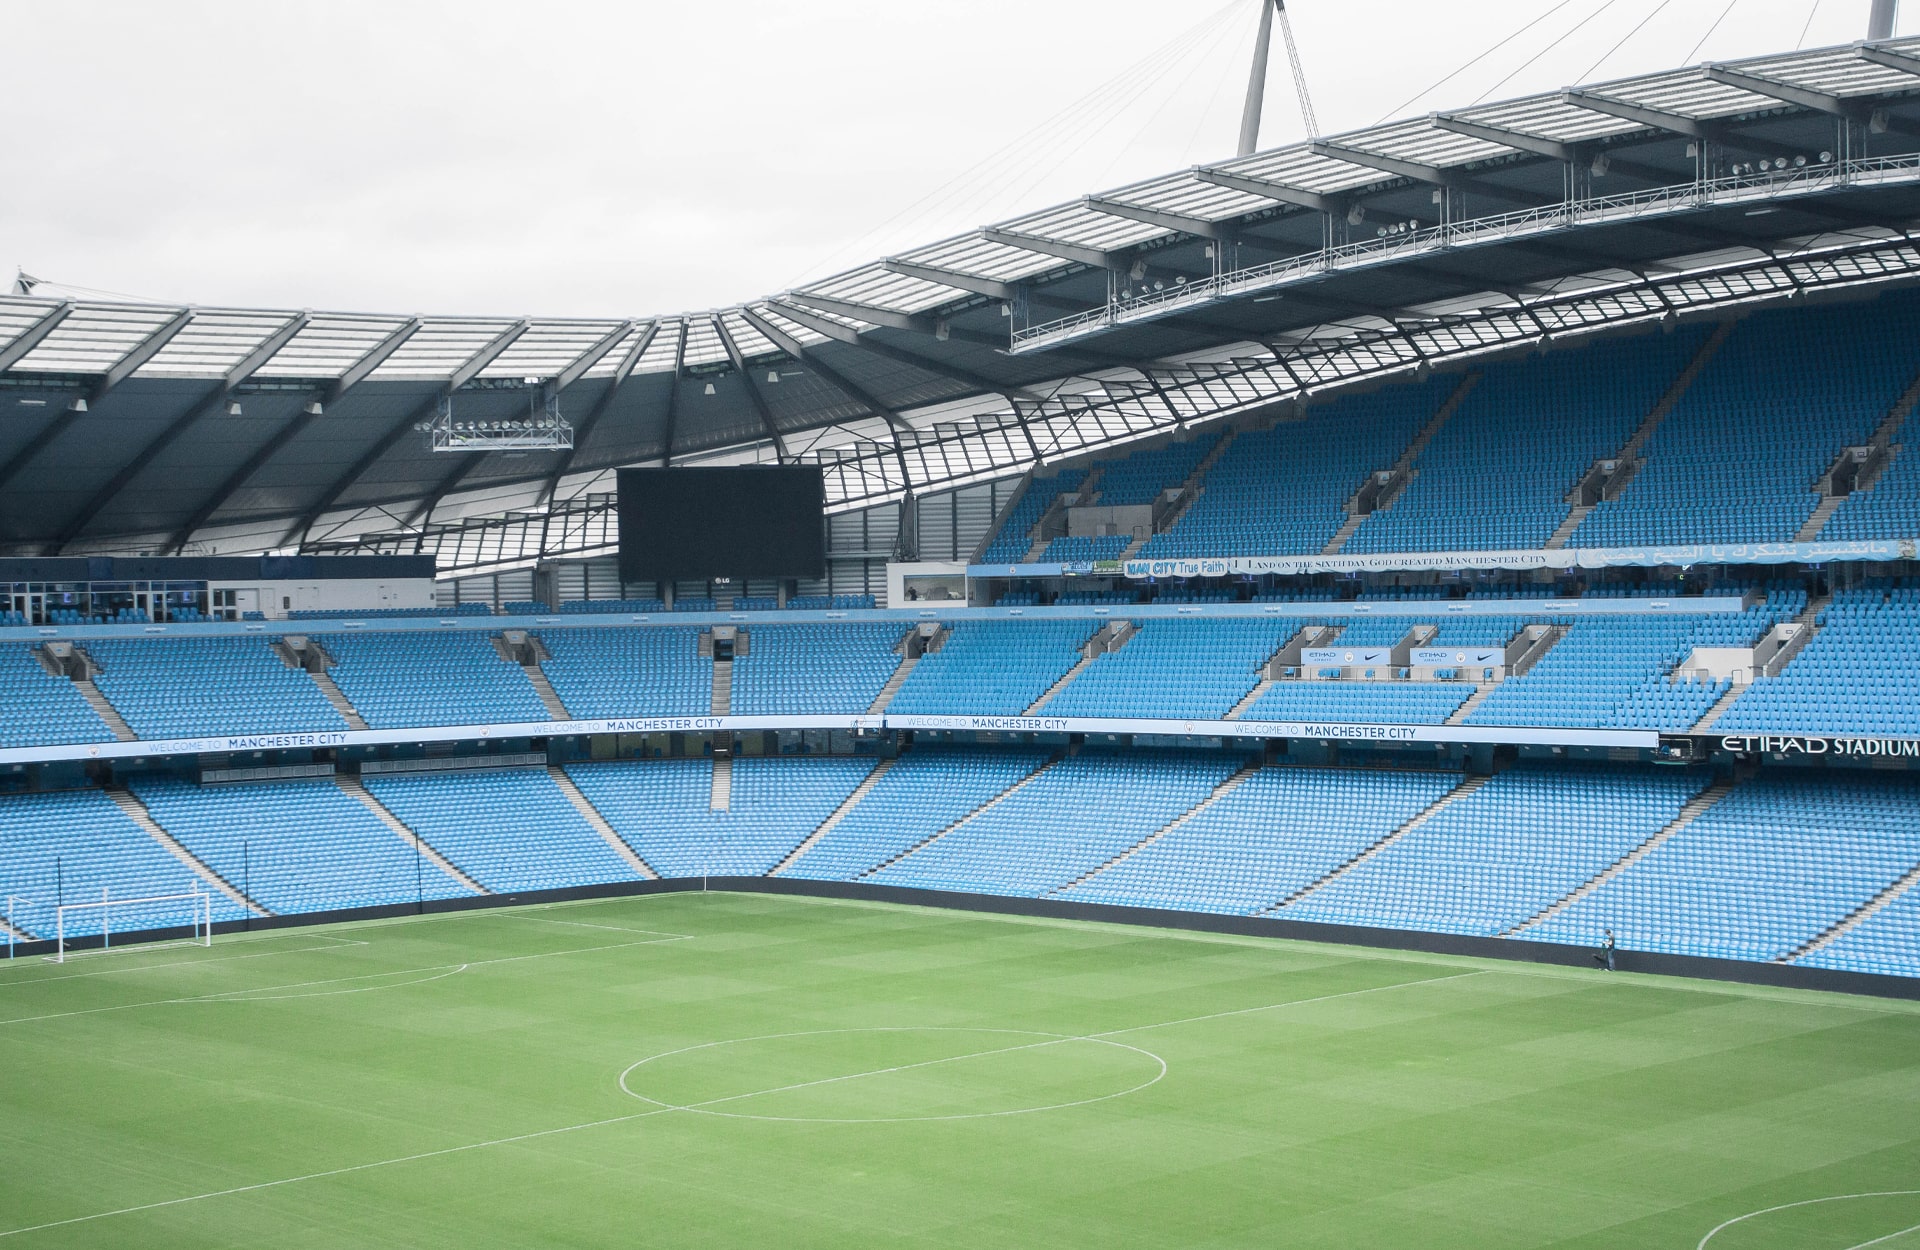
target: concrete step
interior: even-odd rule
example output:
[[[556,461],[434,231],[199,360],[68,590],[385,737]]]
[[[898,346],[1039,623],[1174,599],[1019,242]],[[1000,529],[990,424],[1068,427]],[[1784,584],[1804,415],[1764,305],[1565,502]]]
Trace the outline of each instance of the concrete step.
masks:
[[[1323,555],[1338,554],[1346,543],[1371,514],[1349,514],[1346,520],[1322,550]]]
[[[812,832],[768,872],[769,877],[779,875],[810,850],[865,798],[898,760],[882,759],[838,807]]]
[[[1860,925],[1920,883],[1920,864],[1916,864],[1898,879],[1880,892],[1858,909],[1805,943],[1771,962],[1789,963],[1821,950],[1848,932]]]
[[[1549,538],[1545,544],[1545,548],[1554,550],[1563,549],[1574,532],[1593,510],[1593,505],[1575,505]]]
[[[1464,724],[1468,716],[1483,703],[1500,684],[1498,681],[1484,681],[1477,684],[1475,692],[1443,722],[1447,725],[1457,725]]]
[[[83,698],[108,727],[118,742],[134,741],[137,737],[120,714],[90,678],[75,678],[73,684]]]
[[[450,879],[475,894],[484,895],[492,893],[443,856],[382,804],[364,785],[358,777],[336,773],[334,779],[337,788],[363,805],[404,842],[415,849],[423,859],[432,864]]]
[[[1749,687],[1750,683],[1734,682],[1730,687],[1702,716],[1688,731],[1694,734],[1703,734],[1708,732],[1716,721],[1729,710],[1738,699]]]
[[[105,791],[108,797],[138,826],[208,886],[256,915],[265,916],[273,914],[270,910],[249,897],[192,853],[157,822],[142,802],[129,789],[114,785]]]
[[[4,938],[12,942],[28,942],[40,940],[37,935],[16,924],[12,924],[0,918],[0,938]]]
[[[1274,679],[1263,676],[1252,689],[1229,710],[1223,719],[1230,720],[1240,720],[1274,683]]]
[[[1639,451],[1733,331],[1734,323],[1730,321],[1718,325],[1618,452],[1615,458],[1625,461],[1635,459]]]
[[[730,807],[732,755],[715,755],[712,761],[710,801],[710,811],[728,811]]]
[[[1626,854],[1563,897],[1498,936],[1511,937],[1558,914],[1603,886],[1688,826],[1732,791],[1734,782],[1722,781],[1709,786],[1685,804],[1673,820]]]
[[[1035,715],[1049,702],[1074,678],[1095,662],[1098,656],[1084,656],[1079,661],[1041,695],[1034,703],[1024,710],[1023,715]]]
[[[1811,542],[1816,540],[1830,519],[1849,496],[1824,496],[1812,514],[1796,533],[1795,542]]]
[[[923,839],[919,842],[860,874],[854,879],[865,879],[875,874],[938,841],[976,817],[993,808],[1048,772],[1062,757],[1057,757],[1048,760],[1022,779],[952,823]]]
[[[1280,901],[1254,913],[1258,915],[1269,915],[1279,912],[1336,880],[1386,850],[1453,803],[1474,793],[1492,778],[1478,775],[1464,778],[1456,787],[1388,834],[1324,875]]]
[[[561,766],[550,764],[547,769],[548,775],[586,821],[602,838],[640,876],[646,879],[658,879],[659,875],[627,844],[604,818]]]
[[[867,714],[876,715],[884,712],[921,658],[903,656],[898,663],[895,670],[867,710]]]
[[[525,665],[523,670],[545,708],[550,719],[556,721],[572,720],[572,716],[559,697],[541,666],[536,664]]]
[[[727,660],[714,661],[711,691],[711,714],[717,716],[725,716],[730,714],[731,704],[732,662]]]
[[[1059,895],[1079,885],[1100,873],[1130,858],[1205,811],[1257,774],[1261,766],[1258,760],[1247,764],[1219,784],[1201,801],[1104,863],[1064,884],[1046,892],[1046,896]]]
[[[309,675],[329,703],[352,730],[368,730],[369,725],[329,674],[309,670]]]

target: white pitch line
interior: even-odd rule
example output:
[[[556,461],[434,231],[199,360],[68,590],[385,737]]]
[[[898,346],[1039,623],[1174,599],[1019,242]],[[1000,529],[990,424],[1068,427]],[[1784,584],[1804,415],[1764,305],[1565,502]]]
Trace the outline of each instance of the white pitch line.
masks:
[[[666,944],[683,939],[676,936],[643,941],[629,942],[467,962],[459,965],[446,964],[290,984],[237,989],[210,994],[138,1002],[26,1017],[0,1018],[0,1027],[133,1009],[141,1007],[227,1001],[266,1001],[255,999],[235,999],[236,994],[263,994],[279,990],[301,989],[350,981],[402,976],[414,973],[443,972],[566,955],[589,953],[649,945]]]
[[[298,947],[285,950],[268,951],[107,969],[97,971],[28,978],[24,977],[10,982],[0,982],[0,988],[14,989],[67,980],[122,975],[156,970],[198,966],[206,964],[274,957],[303,953],[343,951],[347,946],[365,946],[369,943],[339,938],[333,938],[344,945]]]
[[[139,1205],[0,1231],[0,1239],[105,1219],[163,1209],[204,1200],[232,1196],[407,1163],[630,1122],[679,1110],[696,1110],[708,1104],[698,1103],[680,1107],[657,1107],[652,1110],[424,1152]],[[1108,1032],[1128,1032],[1312,1003],[1452,979],[1444,976],[1315,997]],[[758,1091],[711,1101],[729,1101],[762,1096],[776,1091]],[[1091,1034],[1058,1040],[1090,1040],[1102,1035]],[[881,1073],[864,1073],[829,1080],[844,1080]]]
[[[1707,1232],[1696,1245],[1696,1250],[1703,1250],[1719,1234],[1726,1229],[1743,1222],[1780,1211],[1821,1204],[1855,1199],[1920,1195],[1920,1190],[1901,1190],[1897,1191],[1879,1191],[1827,1196],[1782,1204],[1749,1212],[1724,1221]],[[1893,1234],[1856,1245],[1848,1250],[1862,1250],[1866,1247],[1882,1243],[1920,1228],[1916,1225]]]

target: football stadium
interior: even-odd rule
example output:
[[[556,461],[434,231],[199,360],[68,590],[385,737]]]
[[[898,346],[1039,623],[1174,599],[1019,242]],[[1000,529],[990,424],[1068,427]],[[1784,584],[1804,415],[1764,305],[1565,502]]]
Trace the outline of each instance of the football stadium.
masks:
[[[0,1246],[1241,1246],[1858,1250],[1920,1243],[1920,48],[1886,0],[1846,6],[1855,39],[1609,77],[1322,133],[1311,104],[1312,54],[1278,0],[1244,0],[1238,154],[1097,190],[722,308],[616,317],[431,315],[168,303],[70,291],[23,273],[0,302],[0,1026]],[[1605,52],[1627,18],[1567,33]]]

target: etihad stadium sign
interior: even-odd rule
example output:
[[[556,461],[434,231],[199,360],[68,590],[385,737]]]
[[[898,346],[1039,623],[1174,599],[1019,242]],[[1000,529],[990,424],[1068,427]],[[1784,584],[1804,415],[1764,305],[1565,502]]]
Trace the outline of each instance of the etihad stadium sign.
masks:
[[[1719,737],[1718,744],[1722,750],[1736,754],[1754,754],[1824,756],[1852,758],[1899,758],[1920,760],[1920,739],[1815,736],[1795,735],[1757,735],[1728,735]]]

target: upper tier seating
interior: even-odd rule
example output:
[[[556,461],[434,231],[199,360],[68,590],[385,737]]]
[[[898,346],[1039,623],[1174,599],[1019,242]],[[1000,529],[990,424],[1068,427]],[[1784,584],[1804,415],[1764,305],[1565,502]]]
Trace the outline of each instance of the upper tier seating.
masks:
[[[371,776],[363,779],[367,789],[426,843],[484,887],[498,894],[636,880],[637,873],[589,824],[542,768],[510,768],[437,774]]]
[[[1032,530],[1060,495],[1077,491],[1087,478],[1087,470],[1080,468],[1063,468],[1047,479],[1037,476],[1030,477],[1025,491],[1010,511],[997,534],[981,555],[982,562],[992,564],[1014,563],[1023,560],[1032,545]]]
[[[1298,622],[1279,619],[1245,618],[1214,620],[1150,620],[1117,651],[1099,656],[1046,705],[1047,715],[1094,717],[1154,717],[1219,719],[1258,684],[1260,666],[1297,630]]]
[[[1463,682],[1421,682],[1378,680],[1313,680],[1278,680],[1242,713],[1241,719],[1252,721],[1314,722],[1380,724],[1443,724],[1474,692],[1474,687]],[[1378,672],[1384,678],[1387,668],[1383,664]]]
[[[1014,715],[1025,711],[1081,659],[1081,648],[1098,627],[1096,621],[1070,620],[1005,620],[969,621],[955,624],[941,649],[923,657],[902,684],[888,708],[889,714]]]
[[[1072,882],[1202,801],[1235,771],[1241,761],[1218,753],[1135,751],[1127,754],[1087,753],[1059,762],[1017,793],[869,877],[878,884],[1035,897]]]
[[[1880,975],[1913,976],[1920,974],[1920,890],[1909,887],[1904,893],[1854,928],[1835,939],[1827,946],[1796,962],[1810,966]]]
[[[1617,453],[1707,337],[1708,328],[1696,325],[1668,334],[1646,334],[1491,367],[1414,462],[1415,476],[1389,507],[1372,513],[1341,550],[1356,553],[1541,548],[1570,511],[1566,496],[1595,461]]]
[[[1820,541],[1843,541],[1920,537],[1920,423],[1909,417],[1898,432],[1902,442],[1892,461],[1869,490],[1851,493],[1834,513],[1818,536]]]
[[[348,726],[305,671],[290,667],[271,650],[267,640],[256,636],[175,638],[163,640],[92,640],[86,648],[100,668],[94,682],[139,737],[147,739],[188,738],[202,735],[345,730]]]
[[[49,674],[26,644],[0,644],[0,748],[111,741],[114,735],[68,679]]]
[[[1839,591],[1818,616],[1819,630],[1776,678],[1760,677],[1713,726],[1718,733],[1815,732],[1820,733],[1912,736],[1920,733],[1920,588],[1867,588]]]
[[[1198,815],[1141,851],[1064,892],[1061,897],[1074,901],[1243,914],[1273,906],[1388,834],[1460,784],[1459,773],[1415,771],[1395,772],[1285,766],[1265,768]]]
[[[437,725],[538,723],[550,717],[521,666],[502,661],[489,634],[468,630],[460,633],[400,633],[328,634],[320,642],[336,661],[328,673],[371,728],[380,729]]]
[[[609,718],[639,715],[709,715],[713,705],[713,661],[699,654],[700,628],[689,626],[673,627],[577,629],[545,628],[539,636],[551,655],[541,666],[561,701],[576,718]]]
[[[1063,536],[1052,539],[1041,554],[1040,561],[1069,563],[1118,559],[1132,540],[1130,536],[1117,534],[1097,536]]]
[[[930,746],[902,755],[852,811],[782,875],[811,879],[851,880],[951,825],[1028,776],[1049,757],[1039,750],[956,748]]]
[[[131,786],[158,824],[208,866],[267,908],[281,914],[412,903],[419,900],[469,896],[471,892],[430,863],[422,863],[416,852],[364,806],[328,780],[198,786],[171,778],[140,778]]]
[[[1605,885],[1522,935],[1539,940],[1593,945],[1609,927],[1628,948],[1694,956],[1763,961],[1786,955],[1866,903],[1920,861],[1920,782],[1911,776],[1850,772],[1838,775],[1767,773],[1739,785],[1731,794]]]
[[[900,657],[892,650],[902,637],[903,627],[896,623],[844,623],[813,625],[768,625],[751,627],[747,652],[733,659],[731,710],[736,715],[791,714],[860,714],[870,707],[897,667]]]
[[[14,896],[14,923],[33,936],[55,937],[57,905],[101,900],[105,891],[114,898],[137,898],[200,892],[209,893],[214,923],[244,919],[249,913],[212,888],[154,841],[102,792],[93,789],[0,797],[0,895]],[[113,910],[109,921],[114,932],[192,924],[192,901]],[[67,913],[64,931],[69,938],[102,933],[103,913],[99,908]]]
[[[1540,912],[1669,824],[1709,779],[1704,775],[1643,767],[1628,769],[1563,767],[1510,769],[1441,811],[1376,856],[1276,914],[1285,919],[1495,936]]]
[[[561,614],[648,614],[666,611],[664,601],[657,598],[573,600],[563,602],[560,606]]]
[[[1340,397],[1266,431],[1239,435],[1207,472],[1201,493],[1169,530],[1150,539],[1138,554],[1142,559],[1223,555],[1284,555],[1320,553],[1346,520],[1345,506],[1372,472],[1390,467],[1422,427],[1430,421],[1461,379],[1457,376],[1435,376],[1423,381],[1392,386],[1366,395]]]
[[[1653,433],[1644,450],[1645,464],[1616,499],[1599,504],[1574,533],[1569,545],[1595,547],[1712,542],[1790,542],[1820,501],[1812,485],[1846,446],[1864,443],[1920,369],[1920,300],[1910,294],[1886,294],[1871,303],[1757,312],[1739,324]]]
[[[567,773],[621,837],[662,877],[764,875],[817,828],[867,776],[876,762],[869,757],[735,757],[732,764],[730,811],[710,811],[712,763],[704,759],[672,759],[570,766]]]
[[[1214,428],[1186,441],[1174,441],[1149,450],[1136,451],[1108,463],[1097,485],[1097,504],[1104,506],[1128,506],[1154,503],[1163,492],[1181,486],[1205,457],[1219,442],[1224,432]]]

